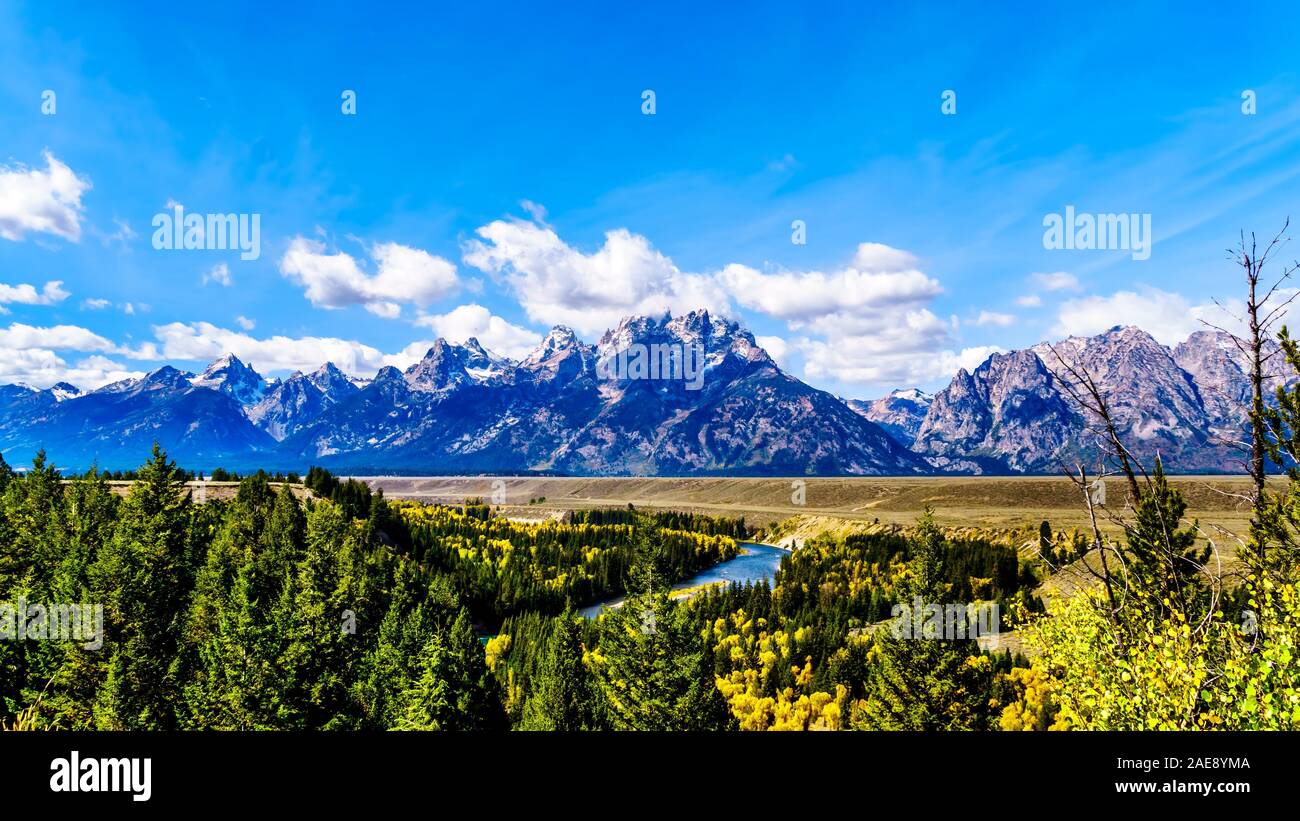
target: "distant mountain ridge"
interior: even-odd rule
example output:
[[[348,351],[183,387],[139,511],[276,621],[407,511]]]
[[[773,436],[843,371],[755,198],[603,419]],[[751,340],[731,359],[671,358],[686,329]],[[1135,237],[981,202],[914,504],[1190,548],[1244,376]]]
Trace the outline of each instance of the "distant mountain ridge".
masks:
[[[73,469],[134,467],[155,440],[186,466],[299,470],[316,463],[342,471],[453,473],[553,473],[579,475],[897,475],[1055,472],[1075,459],[1095,460],[1098,445],[1062,379],[1068,378],[1059,358],[1089,371],[1107,398],[1125,441],[1144,460],[1160,454],[1169,470],[1189,472],[1241,471],[1240,456],[1227,442],[1241,440],[1249,394],[1246,360],[1229,336],[1219,331],[1200,331],[1171,350],[1132,325],[991,356],[971,372],[962,369],[934,396],[909,387],[876,400],[840,399],[787,375],[745,329],[730,320],[697,311],[676,317],[629,316],[591,345],[565,326],[554,327],[531,353],[517,361],[494,355],[473,338],[460,345],[439,339],[406,371],[385,366],[370,380],[351,377],[329,362],[312,371],[269,381],[230,353],[195,375],[170,366],[85,393],[63,382],[43,391],[20,385],[0,386],[0,451],[10,463],[22,463],[43,447],[57,463]],[[610,372],[610,364],[634,347],[701,351],[704,376],[696,391],[683,379],[636,379]],[[1271,358],[1269,390],[1288,381],[1280,356]]]
[[[1230,443],[1243,441],[1249,391],[1248,364],[1228,333],[1201,330],[1172,350],[1134,326],[1117,326],[1093,337],[1072,337],[1052,345],[1041,343],[1029,349],[993,355],[971,373],[961,369],[948,386],[936,394],[911,446],[937,468],[967,472],[1053,472],[1077,459],[1094,460],[1100,448],[1077,404],[1070,398],[1067,364],[1087,370],[1106,400],[1127,447],[1148,463],[1159,454],[1168,470],[1186,472],[1241,472],[1241,452]],[[1272,357],[1268,389],[1292,381],[1279,357]]]
[[[313,463],[341,470],[468,473],[554,472],[581,475],[685,475],[922,474],[930,465],[832,395],[810,387],[781,370],[747,331],[732,321],[699,310],[677,317],[629,317],[591,346],[563,326],[554,327],[534,350],[518,362],[489,353],[473,338],[460,345],[438,339],[420,361],[403,371],[385,366],[370,381],[350,378],[329,362],[314,372],[269,381],[229,353],[196,375],[167,365],[138,380],[126,380],[68,399],[15,386],[0,387],[0,450],[10,462],[22,462],[43,447],[56,463],[71,468],[136,466],[155,438],[179,462],[197,469],[252,467],[300,470]],[[634,345],[690,347],[702,352],[703,377],[696,391],[682,379],[640,379],[603,373],[601,367]]]
[[[923,422],[934,397],[916,388],[896,389],[885,397],[873,401],[854,399],[845,400],[850,408],[879,425],[897,441],[910,448]]]

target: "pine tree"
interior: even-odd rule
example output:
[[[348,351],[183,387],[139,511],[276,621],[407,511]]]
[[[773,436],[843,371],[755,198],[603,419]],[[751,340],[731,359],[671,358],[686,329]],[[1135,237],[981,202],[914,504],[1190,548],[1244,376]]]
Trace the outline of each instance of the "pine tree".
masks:
[[[584,663],[580,627],[570,606],[565,611],[553,624],[540,670],[533,683],[533,690],[526,704],[521,728],[529,730],[562,731],[597,730],[594,708],[595,698],[589,671]]]
[[[664,551],[658,530],[647,516],[636,514],[634,537],[634,562],[629,571],[628,596],[623,606],[606,614],[602,619],[598,650],[594,667],[595,679],[612,728],[620,730],[697,730],[722,728],[730,722],[726,705],[714,682],[711,659],[704,641],[686,611],[669,598],[661,569]]]
[[[1140,496],[1136,506],[1134,523],[1126,529],[1126,567],[1134,590],[1142,600],[1161,610],[1170,607],[1176,608],[1189,618],[1193,615],[1192,610],[1202,598],[1203,587],[1198,578],[1210,552],[1209,545],[1197,549],[1197,527],[1195,522],[1187,528],[1179,528],[1187,506],[1181,494],[1170,486],[1164,474],[1161,460],[1157,458],[1151,480]]]
[[[876,664],[866,683],[866,699],[850,721],[855,729],[924,731],[985,728],[990,718],[987,693],[991,682],[987,667],[971,660],[980,654],[973,638],[909,636],[894,636],[889,626],[874,633]],[[907,564],[907,574],[900,587],[900,596],[910,609],[918,599],[924,605],[945,603],[948,598],[947,586],[942,583],[943,538],[928,507],[918,522],[914,537],[910,541],[911,558]]]
[[[409,563],[398,564],[392,584],[387,610],[374,637],[374,644],[359,664],[355,693],[364,717],[364,727],[371,729],[386,729],[395,726],[403,711],[402,694],[410,688],[418,675],[417,665],[427,644],[439,631],[439,622],[445,620],[437,599],[428,600],[426,589],[416,568]]]
[[[61,531],[63,488],[60,475],[41,449],[35,456],[31,467],[20,480],[7,480],[3,503],[8,532],[6,541],[0,545],[0,593],[7,586],[22,586],[28,594],[42,601],[51,591],[54,571],[59,565],[63,540]],[[18,567],[25,568],[20,575],[15,571]]]
[[[187,594],[183,579],[190,499],[174,465],[155,443],[149,460],[139,471],[138,478],[121,508],[121,518],[113,538],[91,572],[96,586],[105,596],[107,629],[111,629],[117,639],[108,664],[107,679],[99,695],[96,720],[103,729],[168,729],[176,726],[180,686],[172,666],[180,644]]]
[[[426,643],[419,656],[415,678],[411,685],[403,691],[399,700],[400,708],[395,718],[393,729],[412,731],[433,731],[451,729],[446,723],[454,714],[452,686],[446,677],[446,669],[448,665],[448,653],[441,636],[436,635]]]
[[[327,729],[352,727],[359,717],[348,694],[348,685],[355,673],[349,649],[365,640],[357,635],[356,615],[347,608],[337,608],[333,599],[339,584],[339,552],[348,527],[336,505],[322,504],[308,511],[305,522],[304,554],[295,571],[293,614],[287,630],[287,645],[280,661],[284,685],[291,699],[301,707],[305,727]]]
[[[1300,382],[1293,382],[1288,386],[1277,386],[1274,405],[1252,413],[1253,426],[1266,432],[1262,438],[1268,460],[1275,465],[1285,465],[1288,482],[1285,491],[1276,492],[1265,487],[1260,494],[1251,525],[1251,541],[1256,554],[1252,561],[1252,571],[1260,577],[1267,576],[1283,583],[1300,579]],[[1300,376],[1300,347],[1290,336],[1287,328],[1283,327],[1279,335],[1279,343],[1290,371]]]
[[[120,501],[99,471],[92,469],[69,485],[64,494],[62,531],[64,535],[63,554],[55,574],[52,595],[56,601],[94,606],[103,601],[102,592],[95,588],[92,575],[95,562],[113,539]],[[96,694],[103,685],[106,675],[105,658],[111,655],[112,647],[101,637],[101,646],[86,648],[86,642],[67,642],[62,647],[62,658],[42,701],[44,710],[52,715],[51,724],[68,729],[85,729],[94,727],[93,707]]]
[[[473,629],[468,610],[461,608],[451,627],[448,643],[448,666],[446,674],[451,683],[454,709],[443,724],[444,728],[452,730],[475,730],[498,731],[508,729],[508,723],[496,681],[486,666],[484,649]]]

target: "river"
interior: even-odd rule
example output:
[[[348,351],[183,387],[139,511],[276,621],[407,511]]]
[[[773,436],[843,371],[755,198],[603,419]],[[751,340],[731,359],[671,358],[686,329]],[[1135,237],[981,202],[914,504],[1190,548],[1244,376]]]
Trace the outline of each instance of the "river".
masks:
[[[780,565],[782,558],[790,552],[785,549],[760,543],[740,542],[743,553],[735,558],[715,565],[692,577],[674,584],[671,589],[678,590],[716,582],[728,584],[734,581],[741,583],[754,582],[764,579],[771,581]],[[624,597],[619,596],[582,609],[578,613],[585,618],[594,618],[606,607],[618,607],[623,603]]]

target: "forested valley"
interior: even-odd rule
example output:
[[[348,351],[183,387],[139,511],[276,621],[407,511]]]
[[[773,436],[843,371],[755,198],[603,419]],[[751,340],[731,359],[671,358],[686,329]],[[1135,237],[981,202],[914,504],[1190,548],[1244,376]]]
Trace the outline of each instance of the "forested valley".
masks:
[[[1300,476],[1263,513],[1256,538],[1273,548],[1232,586],[1206,573],[1209,552],[1157,464],[1141,481],[1122,541],[1043,529],[1029,553],[1004,533],[944,531],[927,512],[912,526],[812,539],[784,557],[772,583],[705,587],[688,598],[670,595],[671,584],[737,555],[755,531],[742,520],[632,509],[581,511],[541,523],[510,520],[476,498],[454,506],[388,500],[362,483],[313,468],[300,483],[245,476],[232,498],[196,502],[180,468],[156,447],[123,495],[98,471],[65,480],[41,455],[21,473],[0,462],[0,603],[94,603],[103,605],[102,642],[15,640],[13,619],[0,633],[0,723],[19,729],[650,730],[996,730],[1293,727],[1300,723],[1300,592],[1295,575]],[[915,601],[997,603],[1000,629],[1019,632],[1024,653],[983,652],[974,637],[902,636],[890,628],[894,606]],[[1048,611],[1037,593],[1044,577],[1090,553],[1122,562],[1124,569]],[[614,595],[626,595],[624,605],[585,619],[576,610]]]

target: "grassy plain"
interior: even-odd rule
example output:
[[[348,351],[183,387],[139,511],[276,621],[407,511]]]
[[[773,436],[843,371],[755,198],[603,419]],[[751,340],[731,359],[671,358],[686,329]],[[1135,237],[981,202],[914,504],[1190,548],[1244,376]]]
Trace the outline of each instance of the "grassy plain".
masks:
[[[455,503],[473,495],[491,500],[496,480],[504,483],[506,514],[542,518],[563,510],[627,505],[745,517],[751,523],[764,526],[795,516],[806,517],[809,524],[823,519],[828,527],[856,522],[911,523],[928,503],[942,526],[1013,528],[1049,521],[1055,530],[1089,526],[1086,510],[1075,486],[1063,477],[913,477],[703,478],[359,477],[384,490],[386,496]],[[1249,506],[1242,500],[1250,481],[1243,476],[1182,476],[1171,479],[1189,502],[1188,516],[1208,529],[1216,527],[1243,534],[1249,520]],[[1122,481],[1113,477],[1105,481],[1110,506],[1122,509],[1127,495]],[[798,504],[796,481],[804,481],[803,504]],[[1112,533],[1119,529],[1105,520],[1102,527]]]

